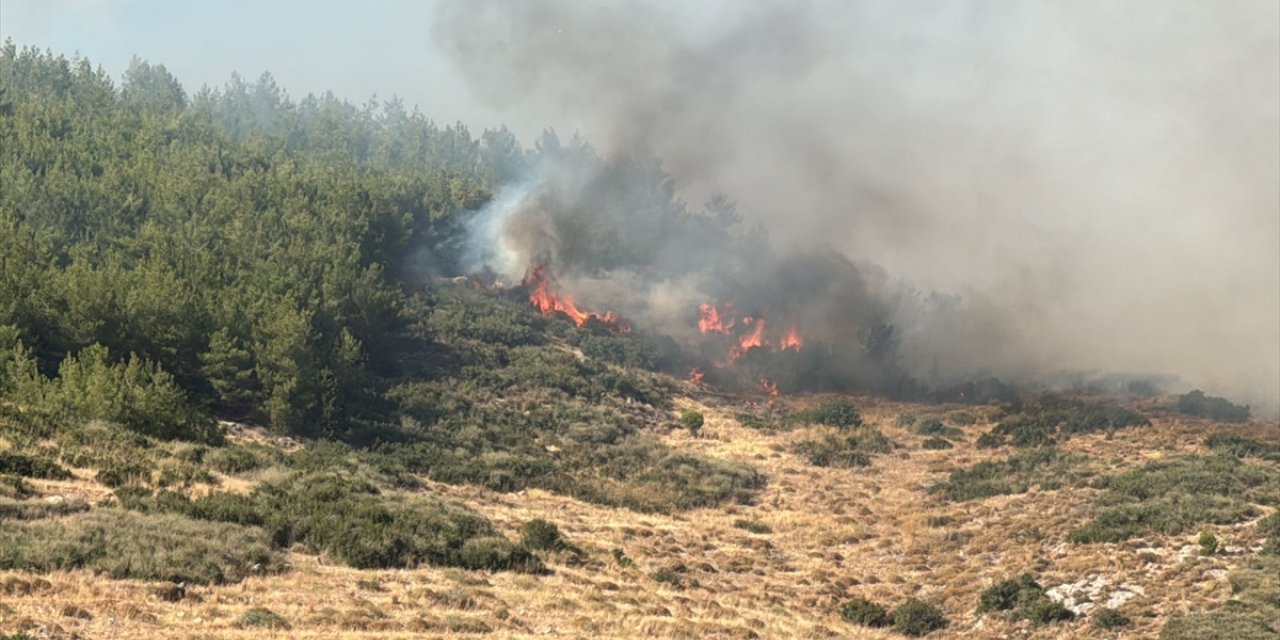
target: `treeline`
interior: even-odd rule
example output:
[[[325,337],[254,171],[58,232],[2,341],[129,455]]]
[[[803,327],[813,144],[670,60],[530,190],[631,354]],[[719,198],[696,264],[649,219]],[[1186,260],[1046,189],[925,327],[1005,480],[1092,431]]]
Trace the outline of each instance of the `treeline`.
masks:
[[[179,388],[195,414],[264,421],[281,431],[309,435],[336,434],[387,418],[392,407],[382,393],[421,361],[431,337],[420,329],[424,303],[413,291],[429,273],[452,273],[462,247],[465,212],[474,210],[542,153],[565,153],[552,133],[528,151],[504,128],[473,136],[464,125],[440,126],[396,101],[358,107],[325,94],[292,101],[266,73],[252,85],[234,75],[224,89],[187,94],[166,68],[134,59],[119,85],[84,58],[67,58],[6,42],[0,56],[0,327],[5,327],[2,388],[26,390],[8,402],[37,409],[54,403],[59,369],[91,368],[106,380],[145,371],[157,389]]]

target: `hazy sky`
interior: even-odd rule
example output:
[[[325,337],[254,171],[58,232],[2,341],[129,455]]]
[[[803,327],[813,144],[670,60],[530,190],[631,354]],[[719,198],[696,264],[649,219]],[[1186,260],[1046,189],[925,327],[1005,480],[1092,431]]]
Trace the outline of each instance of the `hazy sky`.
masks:
[[[433,3],[422,1],[221,0],[210,2],[157,0],[0,0],[0,39],[11,37],[17,46],[33,45],[70,56],[78,51],[118,80],[133,55],[167,66],[192,92],[205,84],[220,88],[234,71],[251,81],[267,70],[295,99],[328,90],[359,104],[375,94],[384,99],[396,94],[440,123],[462,120],[475,128],[500,125],[502,118],[482,105],[470,104],[457,69],[432,44]]]

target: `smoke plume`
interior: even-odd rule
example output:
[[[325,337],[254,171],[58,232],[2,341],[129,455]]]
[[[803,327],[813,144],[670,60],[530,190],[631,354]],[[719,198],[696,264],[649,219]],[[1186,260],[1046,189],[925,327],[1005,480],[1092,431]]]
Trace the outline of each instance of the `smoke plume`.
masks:
[[[548,124],[583,135],[599,148],[599,162],[581,145],[545,157],[523,181],[509,186],[476,221],[477,259],[518,278],[531,262],[545,261],[583,302],[619,308],[678,338],[697,331],[697,304],[729,302],[800,323],[822,341],[851,342],[885,374],[904,372],[922,379],[953,380],[985,373],[1029,381],[1076,370],[1160,374],[1274,409],[1280,401],[1280,5],[1273,3],[1167,3],[1043,2],[997,5],[981,2],[603,2],[470,0],[441,6],[433,36],[461,69],[478,101],[507,114],[518,131]],[[877,327],[891,327],[892,357],[877,354]],[[653,199],[653,182],[665,182],[670,198]]]

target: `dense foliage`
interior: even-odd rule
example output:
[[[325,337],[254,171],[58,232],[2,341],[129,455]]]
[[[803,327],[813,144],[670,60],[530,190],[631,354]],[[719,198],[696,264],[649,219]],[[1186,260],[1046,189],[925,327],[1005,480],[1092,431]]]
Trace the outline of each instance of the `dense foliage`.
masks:
[[[119,85],[85,60],[6,45],[0,51],[0,260],[0,413],[23,426],[19,441],[56,440],[66,464],[97,469],[101,481],[111,486],[198,481],[203,464],[113,454],[138,448],[119,438],[89,448],[70,441],[98,427],[120,438],[119,427],[140,437],[223,444],[215,419],[263,424],[280,434],[346,442],[386,473],[481,484],[507,492],[532,485],[594,501],[653,511],[747,500],[763,479],[746,466],[675,454],[642,430],[671,421],[668,384],[637,371],[668,359],[671,345],[638,332],[623,336],[536,314],[519,291],[476,290],[440,277],[461,273],[468,221],[498,188],[549,155],[613,171],[669,218],[688,220],[659,168],[629,161],[609,165],[581,140],[565,146],[550,131],[528,150],[503,128],[473,136],[463,125],[440,126],[396,101],[355,106],[328,95],[292,100],[265,74],[254,83],[234,76],[224,88],[188,95],[165,67],[134,60]],[[236,447],[211,451],[208,465],[227,473],[280,464]]]

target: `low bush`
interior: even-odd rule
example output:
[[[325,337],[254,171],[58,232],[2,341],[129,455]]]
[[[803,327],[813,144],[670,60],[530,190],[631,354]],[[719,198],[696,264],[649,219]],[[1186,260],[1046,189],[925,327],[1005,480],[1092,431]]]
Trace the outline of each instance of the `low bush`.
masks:
[[[892,613],[893,629],[901,634],[914,637],[924,636],[934,631],[947,627],[949,623],[939,608],[932,604],[915,599],[911,599],[896,608]]]
[[[72,475],[69,471],[53,461],[38,457],[26,455],[12,451],[0,451],[0,474],[9,474],[21,477],[62,480],[70,479]]]
[[[1221,397],[1209,396],[1197,389],[1177,397],[1176,407],[1179,412],[1189,415],[1206,418],[1222,422],[1240,423],[1248,421],[1250,414],[1250,407],[1246,405],[1236,405]]]
[[[983,591],[980,595],[977,613],[997,612],[1014,610],[1023,604],[1044,596],[1044,590],[1032,574],[1026,573],[1018,578],[1004,580]]]
[[[956,428],[946,426],[940,419],[932,418],[917,423],[914,430],[918,435],[947,438],[963,437],[963,432]]]
[[[283,617],[265,608],[258,607],[247,610],[237,622],[237,626],[241,628],[259,628],[275,630],[287,630],[291,628],[290,623]]]
[[[1160,640],[1262,640],[1280,637],[1280,558],[1259,557],[1228,575],[1234,597],[1215,610],[1170,617],[1159,634]]]
[[[892,621],[885,607],[862,597],[856,597],[843,604],[840,608],[840,616],[848,622],[862,626],[873,627],[884,627],[889,625]]]
[[[734,527],[756,534],[767,534],[772,533],[772,529],[768,525],[756,520],[738,519],[733,522]]]
[[[267,537],[261,530],[229,524],[198,521],[174,514],[141,514],[115,509],[101,508],[57,521],[37,521],[22,523],[0,521],[0,569],[42,572],[83,568],[115,578],[211,584],[238,582],[252,573],[270,573],[284,568],[282,555],[270,548]]]
[[[526,548],[515,544],[499,535],[473,537],[466,540],[459,552],[459,565],[469,569],[498,571],[510,570],[528,573],[536,573],[544,570],[542,562]]]
[[[1215,434],[1205,439],[1205,446],[1216,452],[1223,453],[1240,458],[1256,458],[1280,463],[1280,444],[1268,444],[1233,434]]]
[[[977,614],[1008,611],[1013,613],[1015,618],[1028,620],[1033,626],[1040,626],[1057,621],[1071,620],[1076,616],[1060,603],[1048,598],[1044,590],[1032,574],[1027,573],[1017,578],[1002,581],[981,592]]]
[[[686,409],[681,412],[679,419],[681,425],[696,434],[700,430],[704,423],[704,417],[702,413],[692,409]]]
[[[839,428],[850,427],[858,427],[863,423],[859,412],[855,405],[847,399],[840,398],[824,401],[816,408],[795,414],[796,419]]]
[[[1070,534],[1068,539],[1075,542],[1117,542],[1149,534],[1179,535],[1200,526],[1233,524],[1258,515],[1254,504],[1280,505],[1280,472],[1259,466],[1242,464],[1230,456],[1184,456],[1149,463],[1137,469],[1099,480],[1095,485],[1104,490],[1095,500],[1093,520]]]
[[[949,441],[940,437],[932,437],[923,441],[921,447],[926,450],[948,450],[954,448],[954,445]]]
[[[1052,446],[1019,452],[1004,460],[987,461],[951,473],[946,481],[934,485],[929,492],[951,501],[962,501],[982,499],[994,496],[1023,493],[1033,486],[1038,486],[1045,491],[1082,483],[1091,473],[1085,466],[1086,457],[1079,455],[1062,453]]]
[[[1033,627],[1037,627],[1060,621],[1069,621],[1075,619],[1075,614],[1062,604],[1047,597],[1040,597],[1025,603],[1019,607],[1018,616],[1028,620]]]
[[[1099,432],[1110,432],[1121,428],[1150,425],[1149,420],[1141,414],[1112,402],[1092,402],[1079,399],[1071,399],[1053,394],[1045,394],[1029,400],[1014,402],[1004,408],[1005,418],[977,442],[980,448],[992,448],[1006,444],[1021,448],[1050,446],[1071,436]]]
[[[529,549],[557,551],[562,550],[570,546],[555,524],[542,519],[535,519],[523,524],[521,531],[521,543]]]
[[[1211,530],[1203,530],[1200,535],[1198,541],[1200,548],[1200,556],[1212,556],[1216,554],[1218,549],[1218,542],[1217,538]]]
[[[1091,625],[1096,628],[1106,630],[1112,630],[1124,628],[1131,625],[1132,620],[1127,616],[1115,609],[1103,607],[1096,610],[1092,617]]]
[[[1280,510],[1276,510],[1266,517],[1259,521],[1257,528],[1258,533],[1266,537],[1262,551],[1263,554],[1272,555],[1280,555]]]
[[[870,455],[887,453],[893,450],[893,443],[878,430],[868,426],[864,426],[847,431],[824,433],[813,439],[801,440],[794,445],[795,452],[805,458],[814,466],[840,468],[855,468],[869,465],[871,461]]]

